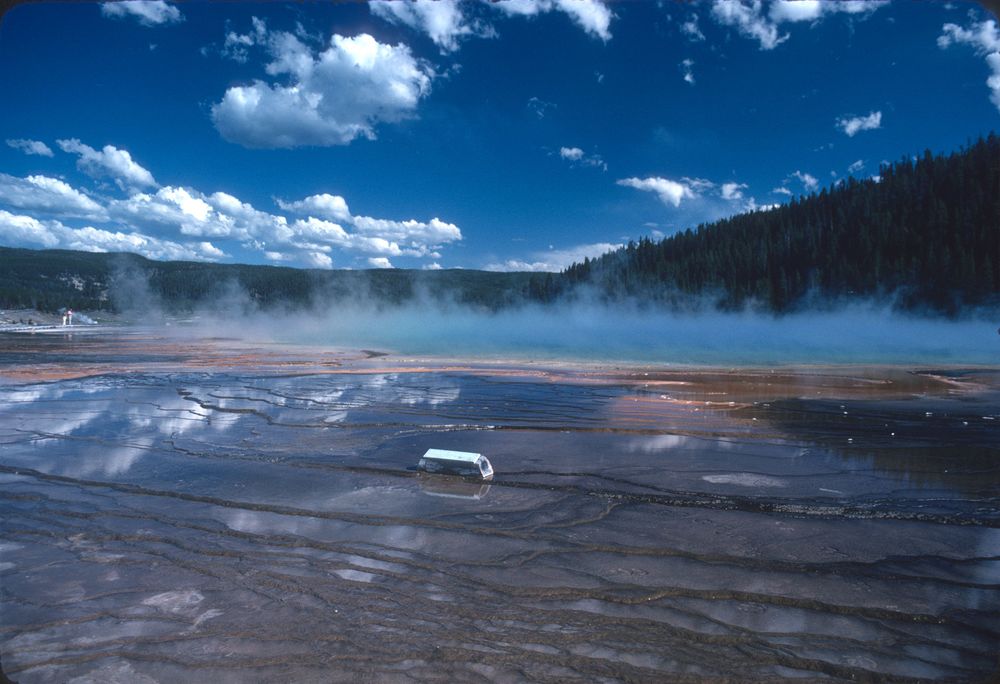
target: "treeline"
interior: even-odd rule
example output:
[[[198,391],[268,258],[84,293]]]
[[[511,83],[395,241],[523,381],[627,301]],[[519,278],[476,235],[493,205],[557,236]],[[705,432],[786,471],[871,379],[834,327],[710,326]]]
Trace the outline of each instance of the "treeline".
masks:
[[[81,310],[129,311],[157,307],[176,314],[207,306],[242,306],[296,308],[324,307],[348,303],[387,306],[428,299],[446,304],[456,304],[494,310],[523,302],[531,274],[487,272],[455,269],[435,271],[395,269],[351,271],[306,270],[284,267],[153,261],[134,254],[113,254],[50,250],[33,250],[0,247],[0,308],[33,308],[52,313],[63,307]]]
[[[782,313],[823,301],[892,296],[898,307],[953,314],[968,306],[1000,304],[1000,140],[993,134],[950,156],[924,155],[881,167],[879,179],[848,180],[775,209],[755,211],[690,229],[658,241],[645,238],[598,258],[573,265],[561,273],[499,273],[456,269],[436,271],[401,270],[331,271],[262,266],[152,261],[136,255],[0,248],[0,308],[74,309],[123,311],[153,305],[180,313],[207,304],[253,305],[260,307],[323,307],[359,302],[379,306],[429,300],[495,310],[528,302],[557,303],[586,292],[608,301],[630,300],[680,308],[709,299],[719,308],[734,309],[750,305]]]
[[[740,308],[751,302],[780,313],[824,299],[893,296],[901,309],[928,309],[952,315],[963,307],[997,303],[1000,295],[1000,139],[992,134],[949,156],[933,156],[929,150],[916,160],[906,159],[881,167],[878,179],[858,180],[853,178],[775,209],[751,212],[682,232],[658,241],[644,239],[593,260],[588,259],[555,276],[537,275],[528,286],[533,298],[549,301],[564,297],[584,284],[609,300],[624,297],[676,303],[691,295],[711,295],[720,308]]]

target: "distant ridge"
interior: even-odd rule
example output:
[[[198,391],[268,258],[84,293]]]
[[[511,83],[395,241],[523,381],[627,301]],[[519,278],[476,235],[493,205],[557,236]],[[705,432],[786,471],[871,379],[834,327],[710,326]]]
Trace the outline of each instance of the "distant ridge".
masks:
[[[325,307],[340,303],[382,305],[401,304],[421,298],[494,310],[523,300],[531,274],[448,269],[433,271],[398,269],[355,270],[309,270],[284,267],[175,261],[155,261],[130,253],[96,253],[62,250],[36,250],[0,247],[0,308],[33,308],[50,313],[64,307],[82,310],[123,311],[153,305],[181,313],[200,306],[224,304],[298,308]]]
[[[907,159],[881,167],[879,179],[847,180],[773,210],[751,212],[688,230],[655,242],[645,238],[597,258],[573,265],[560,275],[535,277],[530,286],[535,298],[550,301],[567,295],[583,284],[608,300],[629,297],[645,301],[676,302],[688,295],[711,295],[721,308],[740,308],[752,302],[774,311],[792,310],[822,299],[894,296],[898,307],[952,313],[971,305],[996,304],[1000,295],[1000,139],[993,133],[956,153],[934,157],[929,150],[915,160]]]

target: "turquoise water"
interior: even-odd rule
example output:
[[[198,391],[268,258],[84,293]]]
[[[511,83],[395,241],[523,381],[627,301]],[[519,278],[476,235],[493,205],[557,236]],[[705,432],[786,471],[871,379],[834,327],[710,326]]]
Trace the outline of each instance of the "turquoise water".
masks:
[[[1000,340],[996,322],[983,318],[955,321],[937,318],[906,316],[884,310],[860,307],[830,312],[805,313],[779,317],[748,313],[677,314],[583,306],[557,310],[536,308],[490,314],[458,309],[399,309],[390,311],[334,310],[325,316],[261,322],[272,338],[280,341],[380,349],[415,355],[636,362],[688,365],[768,365],[791,364],[960,364],[993,365],[1000,362]]]

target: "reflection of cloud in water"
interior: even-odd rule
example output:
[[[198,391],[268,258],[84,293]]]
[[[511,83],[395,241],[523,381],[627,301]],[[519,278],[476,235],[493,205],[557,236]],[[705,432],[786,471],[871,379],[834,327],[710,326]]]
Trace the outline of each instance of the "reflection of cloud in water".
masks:
[[[200,404],[218,408],[210,414],[212,423],[226,415],[237,421],[248,409],[268,415],[268,419],[283,423],[325,423],[329,424],[351,422],[358,412],[364,412],[364,420],[369,420],[372,411],[411,409],[418,407],[440,407],[455,403],[461,395],[460,383],[437,376],[388,373],[377,373],[369,375],[357,375],[346,378],[330,376],[306,376],[266,380],[249,387],[229,387],[220,392],[218,388],[193,385],[186,388]]]
[[[81,381],[0,389],[0,422],[18,428],[10,433],[28,449],[36,467],[74,477],[105,476],[120,476],[130,471],[150,449],[155,448],[161,438],[171,438],[203,430],[220,433],[228,430],[241,420],[242,415],[215,411],[203,411],[168,387],[137,387],[125,398],[122,388],[114,383],[89,380],[90,386],[81,386]],[[73,448],[61,438],[85,439]]]
[[[1000,529],[984,529],[976,548],[975,557],[983,559],[995,559],[993,560],[984,560],[977,563],[972,570],[974,581],[984,584],[1000,585],[1000,559],[1000,543]]]
[[[108,448],[102,445],[94,445],[86,449],[79,450],[73,457],[68,458],[63,455],[40,461],[37,465],[46,472],[59,473],[65,476],[79,478],[88,478],[96,475],[119,476],[128,472],[148,451],[151,445],[152,439],[133,440],[132,445]]]
[[[126,473],[146,452],[149,443],[139,447],[121,447],[110,450],[106,457],[89,458],[90,463],[81,469],[80,475],[85,476],[99,471],[108,476],[120,475]]]
[[[204,598],[202,594],[196,590],[190,589],[188,590],[163,592],[143,600],[142,604],[148,606],[153,607],[164,612],[175,614],[191,612]]]
[[[343,579],[351,581],[366,583],[370,583],[379,576],[370,573],[348,569],[336,569],[331,571]]]
[[[734,442],[723,439],[717,439],[707,440],[703,438],[674,434],[659,435],[630,438],[625,447],[630,453],[648,453],[652,454],[676,449],[689,448],[696,448],[710,446],[714,450],[729,450],[735,447]]]
[[[635,452],[654,453],[682,447],[686,445],[691,438],[680,435],[660,435],[656,436],[630,439],[627,445],[628,452]]]
[[[752,473],[727,473],[729,474],[706,475],[701,479],[713,484],[729,484],[747,487],[773,487],[778,488],[787,486],[787,482],[778,478]]]
[[[413,406],[422,404],[437,406],[457,401],[460,395],[460,389],[457,384],[449,383],[443,385],[412,387],[402,383],[398,374],[385,374],[372,376],[362,384],[362,388],[378,392],[381,402],[398,403]]]
[[[157,684],[157,680],[135,670],[131,663],[114,658],[109,658],[106,662],[82,676],[72,678],[68,680],[66,684],[93,684],[97,682],[127,682],[131,684]]]
[[[0,558],[11,558],[13,553],[14,552],[23,548],[21,544],[10,542],[0,542]],[[16,567],[14,563],[10,562],[0,561],[0,572]]]

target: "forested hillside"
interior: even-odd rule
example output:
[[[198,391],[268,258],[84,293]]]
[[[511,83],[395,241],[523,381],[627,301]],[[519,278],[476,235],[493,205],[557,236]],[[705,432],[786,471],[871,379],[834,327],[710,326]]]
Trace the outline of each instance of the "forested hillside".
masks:
[[[530,287],[539,299],[556,299],[582,284],[590,285],[607,298],[632,297],[676,302],[678,295],[711,294],[723,308],[738,308],[753,300],[775,311],[785,311],[819,298],[843,298],[893,295],[902,309],[926,308],[952,313],[964,306],[996,302],[1000,293],[1000,138],[993,134],[950,156],[934,156],[928,151],[916,160],[907,159],[882,167],[879,179],[859,180],[852,179],[776,209],[747,213],[679,233],[657,242],[645,239],[602,257],[575,264],[558,277],[537,276]]]
[[[681,232],[657,242],[646,238],[557,274],[501,273],[467,270],[422,271],[410,270],[326,271],[279,267],[153,261],[134,255],[0,248],[0,308],[123,310],[153,302],[170,310],[183,311],[233,295],[260,306],[325,306],[363,301],[379,306],[422,300],[452,302],[495,310],[528,302],[556,303],[574,297],[583,289],[610,302],[627,298],[654,305],[683,306],[706,295],[720,308],[739,308],[749,304],[781,313],[822,301],[891,296],[899,308],[953,314],[967,307],[1000,304],[1000,138],[993,134],[948,157],[925,154],[881,167],[879,179],[848,180],[778,208],[747,213]]]

